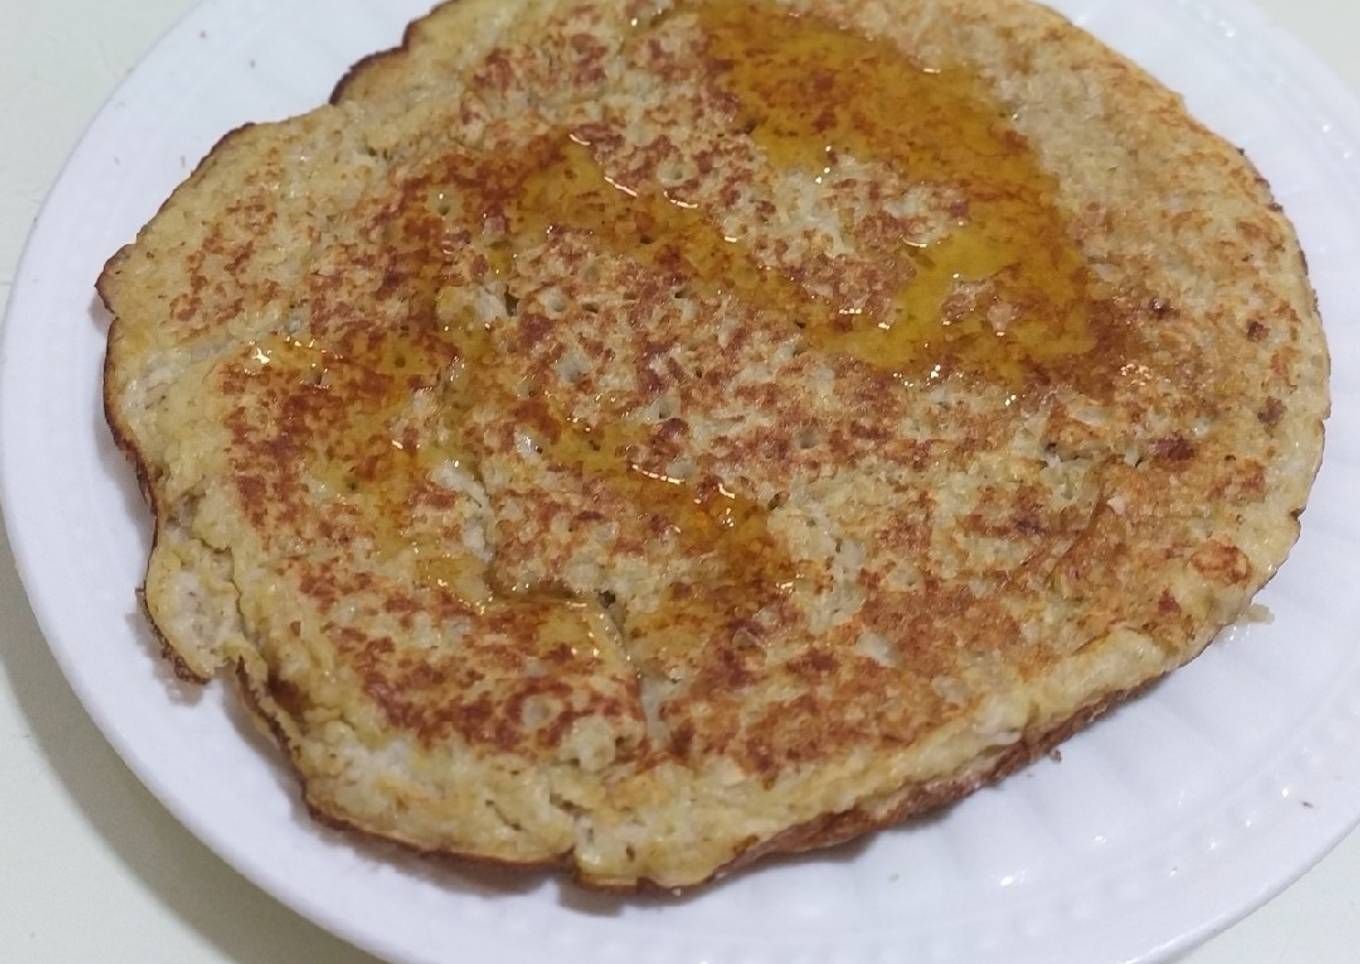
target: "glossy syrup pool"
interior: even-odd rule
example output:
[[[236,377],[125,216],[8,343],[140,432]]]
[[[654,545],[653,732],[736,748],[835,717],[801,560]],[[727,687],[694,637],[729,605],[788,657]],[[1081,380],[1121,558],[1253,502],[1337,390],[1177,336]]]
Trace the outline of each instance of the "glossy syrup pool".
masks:
[[[964,202],[959,217],[938,242],[883,255],[905,254],[913,269],[895,299],[895,310],[887,317],[852,317],[849,324],[822,326],[817,341],[826,350],[847,352],[878,365],[917,374],[959,369],[1014,381],[1049,361],[1086,353],[1096,345],[1090,330],[1086,263],[1055,200],[1057,185],[979,78],[964,68],[915,64],[889,43],[849,33],[809,16],[790,16],[765,3],[706,0],[695,7],[712,55],[722,66],[722,83],[739,97],[756,141],[777,166],[828,173],[842,154],[887,163],[908,180],[954,189]]]
[[[587,139],[562,133],[510,157],[482,158],[474,174],[413,194],[389,225],[401,284],[410,292],[413,306],[408,328],[377,333],[330,356],[372,389],[332,439],[319,439],[314,471],[392,552],[413,551],[425,588],[451,593],[483,613],[529,606],[559,628],[564,614],[595,650],[600,646],[599,610],[594,601],[573,600],[554,587],[505,585],[481,564],[423,540],[412,524],[412,503],[438,464],[452,460],[476,476],[484,442],[464,428],[470,412],[490,407],[511,421],[530,411],[546,462],[603,482],[642,512],[664,519],[683,552],[707,560],[703,585],[673,586],[664,606],[629,628],[658,638],[658,661],[731,626],[798,584],[801,574],[768,531],[769,508],[711,479],[670,478],[643,470],[630,453],[645,440],[630,423],[583,424],[543,386],[528,398],[504,365],[490,328],[442,307],[441,243],[447,195],[466,197],[465,210],[501,211],[508,230],[487,255],[487,270],[514,283],[517,253],[560,227],[588,234],[599,247],[792,318],[812,319],[804,338],[812,350],[847,353],[898,374],[909,383],[957,373],[1018,385],[1049,367],[1092,350],[1087,267],[1054,200],[1056,185],[978,77],[957,67],[918,65],[891,46],[761,2],[698,0],[676,8],[698,23],[712,80],[736,98],[754,141],[776,169],[827,173],[846,155],[891,166],[905,181],[953,191],[964,201],[936,243],[899,246],[873,254],[904,267],[893,309],[879,317],[849,314],[808,294],[795,280],[758,263],[741,240],[723,236],[714,213],[673,197],[653,185],[621,183],[601,168]],[[393,427],[421,385],[436,393],[438,429],[402,437]]]

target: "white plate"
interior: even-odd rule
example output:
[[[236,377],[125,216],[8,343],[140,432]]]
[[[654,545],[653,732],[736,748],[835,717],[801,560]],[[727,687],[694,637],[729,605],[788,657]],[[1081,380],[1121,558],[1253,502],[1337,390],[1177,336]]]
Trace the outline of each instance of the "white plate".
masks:
[[[1360,540],[1350,492],[1360,463],[1360,376],[1354,275],[1360,254],[1360,107],[1300,46],[1270,30],[1256,10],[1231,0],[1061,0],[1055,5],[1183,92],[1196,115],[1249,151],[1302,231],[1337,365],[1327,456],[1295,554],[1262,598],[1277,615],[1274,625],[1233,630],[1195,664],[1063,747],[1062,763],[1046,761],[930,820],[813,858],[778,861],[686,900],[618,900],[589,895],[550,877],[463,873],[355,843],[317,828],[301,813],[291,781],[215,686],[200,694],[176,684],[160,664],[133,600],[148,548],[147,517],[128,468],[105,431],[97,394],[105,324],[90,287],[104,259],[131,236],[222,132],[247,120],[287,116],[321,102],[344,69],[363,54],[392,43],[427,0],[209,0],[177,27],[127,80],[90,128],[39,218],[16,282],[0,362],[0,425],[6,519],[21,573],[41,625],[75,690],[124,759],[179,819],[244,874],[313,920],[379,954],[401,960],[593,961],[758,964],[765,962],[1149,960],[1189,946],[1246,914],[1303,872],[1360,819],[1360,665],[1354,645],[1360,625]]]

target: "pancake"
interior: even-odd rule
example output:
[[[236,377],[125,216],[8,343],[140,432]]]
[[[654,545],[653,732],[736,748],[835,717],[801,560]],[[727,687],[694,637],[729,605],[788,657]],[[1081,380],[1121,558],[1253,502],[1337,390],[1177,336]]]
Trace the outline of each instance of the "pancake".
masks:
[[[284,752],[317,819],[424,851],[525,866],[562,866],[595,887],[693,886],[763,854],[827,846],[951,802],[1037,757],[1108,708],[1196,656],[1223,626],[1239,619],[1288,554],[1321,456],[1329,360],[1296,234],[1249,161],[1190,117],[1177,96],[1053,12],[1021,0],[458,0],[412,25],[401,48],[362,61],[317,111],[230,133],[103,273],[98,287],[113,316],[105,375],[107,420],[137,467],[157,525],[145,586],[146,609],[178,673],[197,682],[224,675]]]

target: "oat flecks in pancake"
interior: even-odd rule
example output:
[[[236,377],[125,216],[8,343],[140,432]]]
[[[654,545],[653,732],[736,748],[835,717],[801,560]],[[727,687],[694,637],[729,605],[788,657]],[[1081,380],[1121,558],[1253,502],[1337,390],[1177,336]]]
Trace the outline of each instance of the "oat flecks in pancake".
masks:
[[[1173,94],[1050,12],[1019,0],[827,0],[677,3],[462,0],[413,25],[404,48],[366,61],[317,112],[230,134],[104,274],[99,288],[114,314],[105,384],[109,424],[140,470],[158,521],[145,598],[180,672],[204,680],[226,669],[289,757],[318,818],[429,850],[525,865],[565,864],[594,886],[691,885],[762,853],[827,845],[942,804],[1033,758],[1111,704],[1196,655],[1284,561],[1320,457],[1328,366],[1296,236],[1247,160],[1189,119]]]

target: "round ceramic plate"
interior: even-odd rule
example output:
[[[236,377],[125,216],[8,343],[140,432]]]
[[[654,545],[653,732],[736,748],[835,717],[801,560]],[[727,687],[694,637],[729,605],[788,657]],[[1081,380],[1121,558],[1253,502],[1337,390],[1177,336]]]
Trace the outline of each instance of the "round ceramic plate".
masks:
[[[1263,595],[1275,622],[1232,629],[1197,662],[1064,746],[1061,753],[937,816],[832,852],[771,862],[687,899],[618,899],[588,894],[554,877],[460,872],[328,833],[307,820],[289,777],[216,685],[201,692],[181,687],[166,673],[135,604],[148,548],[148,514],[102,420],[98,381],[107,322],[91,288],[104,260],[136,231],[223,132],[248,120],[284,117],[320,103],[349,63],[394,41],[428,0],[209,0],[178,26],[121,87],[90,129],[45,206],[19,273],[4,334],[0,399],[4,508],[19,566],[40,623],[75,690],[126,761],[181,820],[239,870],[303,914],[380,955],[399,960],[591,961],[761,964],[765,962],[1149,960],[1191,945],[1257,907],[1306,869],[1360,819],[1360,593],[1360,525],[1351,496],[1360,457],[1360,295],[1352,281],[1360,251],[1360,107],[1300,46],[1270,30],[1258,11],[1231,0],[1060,0],[1056,6],[1185,94],[1193,113],[1249,152],[1300,229],[1328,325],[1336,366],[1327,455],[1294,556]]]

